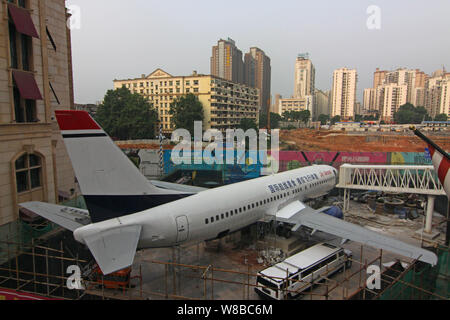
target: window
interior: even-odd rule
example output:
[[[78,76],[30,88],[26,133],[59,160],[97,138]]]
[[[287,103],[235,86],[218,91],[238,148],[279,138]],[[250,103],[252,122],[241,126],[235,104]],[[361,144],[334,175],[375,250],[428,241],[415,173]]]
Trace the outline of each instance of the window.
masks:
[[[229,216],[229,212],[226,212],[226,218],[230,217]]]
[[[223,214],[221,214],[221,218],[224,219],[225,217],[225,215]]]
[[[214,221],[214,217],[211,217],[211,223],[215,222]]]
[[[15,167],[17,187],[17,192],[20,193],[26,192],[38,188],[42,187],[42,162],[40,157],[34,154],[26,154],[21,157],[15,162]]]
[[[219,221],[220,220],[220,216],[218,214],[216,217],[216,221]]]
[[[209,219],[205,219],[205,224],[209,224]]]
[[[32,122],[37,122],[35,100],[41,100],[42,97],[35,81],[32,66],[33,66],[32,37],[39,37],[31,19],[29,12],[18,7],[24,8],[28,6],[26,1],[9,1],[8,10],[9,8],[9,21],[8,26],[10,50],[11,66],[13,74],[13,89],[15,122],[19,123]]]

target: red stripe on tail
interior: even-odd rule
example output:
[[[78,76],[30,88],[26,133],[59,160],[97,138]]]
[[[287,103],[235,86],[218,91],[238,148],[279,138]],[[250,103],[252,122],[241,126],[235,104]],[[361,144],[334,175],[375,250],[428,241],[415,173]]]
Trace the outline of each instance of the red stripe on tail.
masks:
[[[436,151],[434,147],[429,144],[428,143],[428,147],[430,154],[431,158],[433,158],[435,151]]]
[[[61,131],[84,130],[101,130],[101,128],[92,118],[86,111],[72,111],[74,110],[64,111],[56,110],[55,113]]]
[[[440,180],[442,185],[444,185],[445,179],[447,175],[448,171],[450,167],[450,162],[447,158],[443,157],[439,166],[438,172],[438,176]]]

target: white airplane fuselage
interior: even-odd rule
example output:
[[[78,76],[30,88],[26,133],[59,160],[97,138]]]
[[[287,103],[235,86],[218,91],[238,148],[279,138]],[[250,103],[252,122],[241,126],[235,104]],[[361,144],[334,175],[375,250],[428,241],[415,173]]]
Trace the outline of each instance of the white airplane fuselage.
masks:
[[[325,195],[334,188],[337,182],[337,170],[330,166],[318,165],[277,174],[201,192],[190,197],[137,213],[89,225],[75,230],[74,235],[76,240],[84,244],[86,237],[105,230],[118,229],[125,226],[142,226],[137,249],[170,247],[192,242],[198,242],[215,239],[242,229],[256,222],[267,215],[275,216],[278,211],[293,201],[303,201],[309,198],[315,198]]]

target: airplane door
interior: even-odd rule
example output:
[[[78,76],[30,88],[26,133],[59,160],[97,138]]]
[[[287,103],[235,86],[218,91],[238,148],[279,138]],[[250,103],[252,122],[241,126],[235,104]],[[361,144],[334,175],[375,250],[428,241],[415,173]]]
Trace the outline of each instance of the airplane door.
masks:
[[[176,218],[177,226],[177,243],[180,243],[186,241],[188,238],[189,229],[188,220],[186,216],[181,216]]]

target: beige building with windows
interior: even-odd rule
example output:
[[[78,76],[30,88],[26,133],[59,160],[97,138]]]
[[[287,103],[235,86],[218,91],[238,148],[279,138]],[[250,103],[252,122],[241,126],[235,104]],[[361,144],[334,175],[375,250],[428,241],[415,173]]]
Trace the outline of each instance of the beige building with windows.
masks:
[[[301,98],[296,98],[280,99],[279,102],[279,107],[280,113],[279,113],[282,117],[285,112],[296,111],[296,112],[308,110],[312,115],[313,111],[313,100],[312,96],[307,96],[309,97]]]
[[[355,115],[356,96],[357,80],[357,73],[356,69],[341,68],[334,71],[333,78],[332,96],[331,109],[331,117],[340,116],[342,120],[348,120],[352,119]]]
[[[191,93],[198,97],[203,106],[204,112],[204,129],[217,129],[223,132],[228,129],[233,129],[238,127],[242,119],[246,118],[253,119],[257,122],[259,121],[259,91],[258,89],[210,75],[202,75],[195,72],[190,76],[173,76],[161,69],[157,69],[148,76],[142,75],[142,78],[122,80],[114,80],[114,89],[125,87],[129,89],[132,93],[137,93],[147,98],[157,111],[163,128],[163,133],[170,134],[174,129],[171,119],[172,117],[169,113],[171,104],[177,97]]]
[[[13,0],[1,2],[0,7],[1,24],[0,31],[0,227],[19,220],[19,203],[30,201],[41,201],[55,203],[62,198],[70,198],[75,190],[75,181],[72,167],[54,117],[54,109],[72,109],[74,104],[70,36],[70,31],[66,26],[67,14],[64,0]]]
[[[427,90],[425,96],[425,106],[429,114],[433,118],[440,114],[447,114],[447,116],[450,116],[450,73],[445,73],[445,69],[440,72],[438,71],[434,72],[433,76],[427,82]]]
[[[406,84],[402,85],[398,85],[394,83],[389,83],[391,84],[386,84],[379,87],[379,98],[381,105],[381,120],[388,122],[394,121],[394,116],[397,112],[401,106],[407,103],[408,91],[408,87]]]

